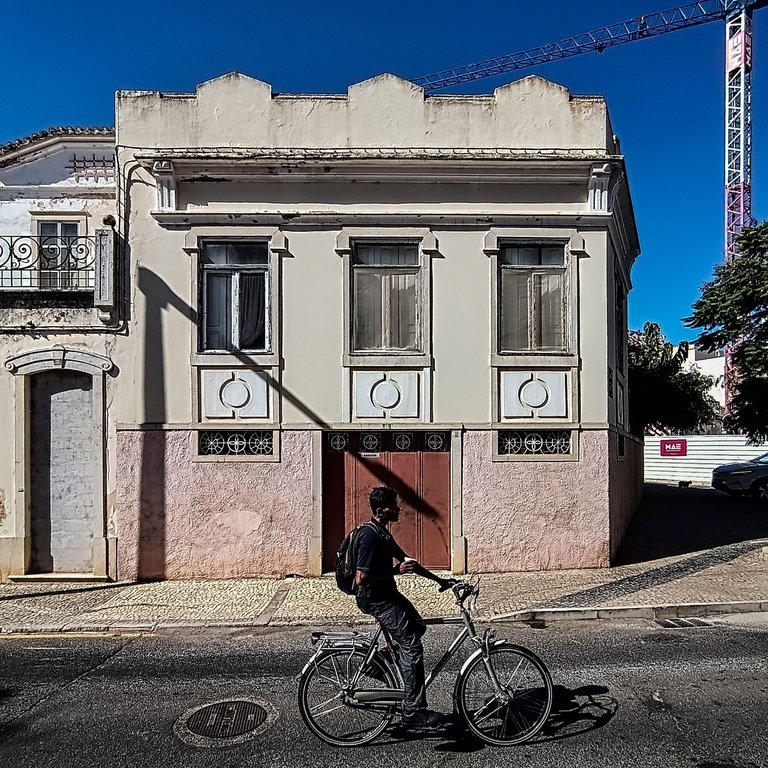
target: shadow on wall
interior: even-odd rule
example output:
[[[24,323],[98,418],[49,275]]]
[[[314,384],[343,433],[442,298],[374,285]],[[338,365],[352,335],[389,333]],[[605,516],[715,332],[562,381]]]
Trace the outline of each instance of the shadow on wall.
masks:
[[[643,499],[633,519],[613,564],[618,565],[643,562],[671,556],[697,552],[715,547],[768,537],[768,520],[763,503],[751,498],[733,498],[709,488],[679,488],[665,484],[647,483]]]
[[[138,271],[138,286],[146,300],[144,336],[145,351],[143,392],[144,418],[142,429],[141,467],[140,473],[137,569],[136,576],[139,580],[162,580],[166,578],[167,566],[167,532],[168,526],[166,502],[166,432],[162,429],[167,417],[165,404],[166,390],[164,364],[163,314],[172,308],[196,326],[198,321],[198,312],[179,297],[161,277],[148,268],[139,266]],[[262,371],[271,387],[306,416],[309,421],[325,429],[331,426],[266,371]],[[243,366],[255,365],[247,354],[235,353]]]

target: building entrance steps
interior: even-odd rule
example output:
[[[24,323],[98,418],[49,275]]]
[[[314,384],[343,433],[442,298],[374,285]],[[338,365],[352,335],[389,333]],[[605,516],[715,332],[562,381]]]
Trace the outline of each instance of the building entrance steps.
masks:
[[[481,574],[477,617],[482,620],[547,620],[584,618],[674,618],[746,611],[768,611],[768,511],[753,501],[721,497],[710,490],[678,489],[672,486],[648,486],[646,498],[629,531],[618,560],[624,564],[605,569]],[[152,631],[157,629],[193,627],[257,627],[282,625],[321,626],[367,622],[352,598],[338,591],[333,574],[318,578],[252,579],[95,584],[26,582],[0,585],[0,632]],[[425,616],[451,615],[456,611],[450,593],[438,593],[434,584],[422,578],[399,576],[399,587]],[[740,538],[746,531],[752,538]]]

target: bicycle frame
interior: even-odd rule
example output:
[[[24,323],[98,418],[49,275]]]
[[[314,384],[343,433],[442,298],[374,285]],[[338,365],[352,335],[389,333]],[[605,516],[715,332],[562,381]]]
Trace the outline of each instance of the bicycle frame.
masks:
[[[474,623],[468,610],[463,605],[460,607],[461,615],[453,617],[423,619],[426,625],[463,625],[462,629],[425,678],[425,688],[429,688],[434,681],[468,638],[484,650],[484,661],[490,677],[498,693],[501,688],[494,671],[487,660],[492,634],[488,629],[481,638],[475,630]],[[404,692],[401,688],[355,689],[364,668],[370,664],[379,651],[379,639],[384,633],[380,624],[368,642],[370,643],[364,662],[357,671],[350,682],[351,698],[359,703],[393,703],[402,700]],[[353,639],[352,649],[357,649],[357,645]]]

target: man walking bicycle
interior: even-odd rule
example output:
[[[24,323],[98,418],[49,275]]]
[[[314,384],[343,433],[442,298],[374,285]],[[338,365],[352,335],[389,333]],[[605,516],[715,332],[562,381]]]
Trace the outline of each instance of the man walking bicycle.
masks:
[[[437,576],[406,555],[389,532],[388,525],[399,520],[400,510],[395,491],[386,487],[376,487],[371,490],[369,497],[372,516],[371,523],[361,527],[355,540],[354,552],[355,574],[355,598],[360,610],[376,619],[399,648],[399,661],[404,683],[404,696],[402,704],[402,721],[404,726],[414,728],[434,728],[443,724],[445,718],[440,713],[427,709],[422,638],[426,628],[421,616],[409,600],[398,591],[394,575],[414,573],[437,582],[442,590],[448,588],[453,582]]]

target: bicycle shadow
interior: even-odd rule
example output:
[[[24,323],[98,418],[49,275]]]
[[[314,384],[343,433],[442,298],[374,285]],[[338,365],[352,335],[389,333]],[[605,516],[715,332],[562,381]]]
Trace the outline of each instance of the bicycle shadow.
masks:
[[[615,716],[619,703],[609,695],[608,687],[597,685],[587,685],[572,689],[556,684],[553,688],[553,706],[547,722],[541,731],[525,745],[559,740],[576,736],[603,727]],[[445,728],[431,732],[412,732],[405,729],[398,723],[389,730],[387,739],[377,741],[379,745],[400,743],[428,739],[440,740],[434,747],[434,751],[445,752],[468,753],[479,751],[489,746],[468,732],[459,715],[454,712]]]

